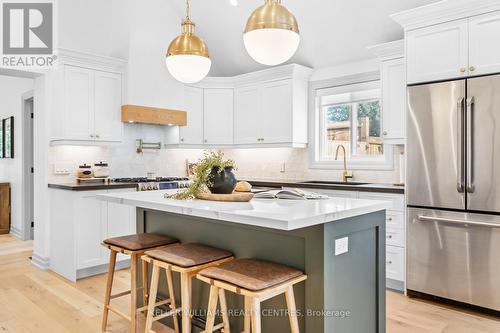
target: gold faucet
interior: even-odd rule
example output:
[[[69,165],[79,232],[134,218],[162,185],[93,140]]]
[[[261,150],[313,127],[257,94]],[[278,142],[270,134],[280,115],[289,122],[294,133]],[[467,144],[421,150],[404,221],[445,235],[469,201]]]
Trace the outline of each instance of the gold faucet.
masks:
[[[351,173],[347,170],[346,151],[344,146],[342,145],[338,145],[336,151],[335,156],[335,160],[338,160],[338,154],[341,147],[343,151],[343,168],[344,166],[343,173],[343,180],[344,182],[348,182],[348,180],[353,178],[353,174]]]

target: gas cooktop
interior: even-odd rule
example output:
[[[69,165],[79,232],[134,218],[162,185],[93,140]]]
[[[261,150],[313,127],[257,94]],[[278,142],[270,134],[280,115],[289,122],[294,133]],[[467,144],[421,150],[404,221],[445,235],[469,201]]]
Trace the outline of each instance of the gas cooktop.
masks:
[[[158,177],[154,178],[140,177],[132,177],[128,178],[117,178],[111,179],[112,182],[119,183],[152,183],[167,182],[186,181],[190,180],[188,178],[174,177]]]

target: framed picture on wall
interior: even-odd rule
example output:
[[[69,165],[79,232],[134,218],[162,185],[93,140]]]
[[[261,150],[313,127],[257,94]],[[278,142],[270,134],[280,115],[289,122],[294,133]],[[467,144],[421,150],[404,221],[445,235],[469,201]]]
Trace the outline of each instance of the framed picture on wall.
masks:
[[[0,158],[3,158],[4,156],[4,136],[3,121],[0,121]]]
[[[4,158],[14,158],[14,117],[10,117],[3,120],[3,129],[4,141],[3,146],[4,154]]]

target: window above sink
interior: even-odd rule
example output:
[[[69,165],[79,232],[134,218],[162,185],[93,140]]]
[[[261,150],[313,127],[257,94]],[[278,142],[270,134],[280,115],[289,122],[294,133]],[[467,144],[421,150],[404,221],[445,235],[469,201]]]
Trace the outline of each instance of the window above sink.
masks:
[[[320,88],[314,90],[315,107],[312,111],[313,117],[312,145],[310,163],[311,168],[328,169],[342,169],[344,156],[340,153],[336,161],[335,157],[337,149],[342,145],[345,149],[348,169],[370,169],[385,170],[393,168],[393,147],[384,143],[381,124],[382,118],[382,106],[380,80],[373,80],[359,83]]]

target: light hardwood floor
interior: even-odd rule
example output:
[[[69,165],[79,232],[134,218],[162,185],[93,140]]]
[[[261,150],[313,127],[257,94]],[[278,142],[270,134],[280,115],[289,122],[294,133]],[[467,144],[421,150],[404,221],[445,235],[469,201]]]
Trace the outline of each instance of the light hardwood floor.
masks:
[[[25,333],[43,333],[76,332],[80,333],[99,332],[105,283],[105,276],[101,275],[81,280],[76,283],[69,282],[54,273],[39,271],[31,265],[28,258],[31,254],[32,243],[19,241],[8,235],[2,235],[0,239],[0,332]],[[388,309],[387,333],[500,333],[500,319],[463,311],[437,304],[409,298],[395,292],[387,292]],[[127,333],[127,323],[110,313],[108,333]],[[115,292],[128,290],[130,276],[127,270],[117,272],[115,282]],[[116,302],[124,310],[128,309],[128,301],[126,297]],[[171,331],[157,325],[155,329],[158,333]]]

